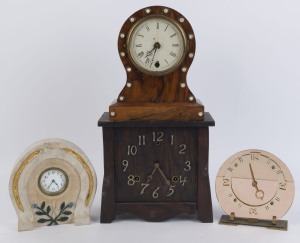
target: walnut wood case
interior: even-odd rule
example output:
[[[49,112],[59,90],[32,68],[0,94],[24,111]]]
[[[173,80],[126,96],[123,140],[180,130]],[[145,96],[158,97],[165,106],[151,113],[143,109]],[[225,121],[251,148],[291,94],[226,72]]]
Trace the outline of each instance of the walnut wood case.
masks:
[[[187,86],[187,73],[194,57],[196,44],[193,30],[187,19],[178,12],[172,9],[161,6],[154,6],[143,9],[136,12],[126,20],[120,31],[118,42],[118,50],[123,64],[127,74],[127,78],[126,83],[115,102],[109,108],[110,114],[109,119],[114,120],[204,120],[204,107],[200,100],[195,97]],[[134,64],[130,57],[127,43],[129,34],[136,22],[152,15],[157,15],[167,17],[181,26],[186,37],[186,50],[181,62],[172,72],[158,76],[149,74],[138,69]]]

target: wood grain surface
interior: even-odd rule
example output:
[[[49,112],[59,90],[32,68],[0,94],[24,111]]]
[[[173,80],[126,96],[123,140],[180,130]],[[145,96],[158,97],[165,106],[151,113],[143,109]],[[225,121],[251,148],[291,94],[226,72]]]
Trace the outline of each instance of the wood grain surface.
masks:
[[[125,53],[125,56],[120,56],[122,62],[127,74],[126,83],[116,100],[109,108],[110,112],[114,111],[116,116],[110,116],[111,120],[180,120],[188,119],[193,120],[202,120],[205,118],[197,114],[204,111],[204,107],[202,103],[198,101],[188,87],[186,78],[188,70],[193,60],[188,54],[195,53],[195,41],[193,29],[185,17],[183,24],[178,19],[184,16],[170,7],[168,13],[164,13],[165,6],[153,6],[148,8],[152,10],[148,15],[144,8],[136,12],[130,17],[134,17],[136,21],[132,23],[128,18],[123,25],[120,32],[124,34],[125,38],[118,37],[118,47],[119,53]],[[180,65],[176,69],[169,73],[159,76],[151,75],[141,71],[135,65],[130,58],[127,43],[128,34],[134,26],[136,22],[151,15],[158,15],[167,17],[177,22],[182,28],[187,36],[186,47],[186,53]],[[193,36],[193,39],[188,38],[189,34]],[[132,68],[130,72],[127,71],[128,67]],[[183,67],[187,69],[184,73],[182,70]],[[185,86],[181,86],[182,82]],[[193,97],[192,101],[189,97]]]

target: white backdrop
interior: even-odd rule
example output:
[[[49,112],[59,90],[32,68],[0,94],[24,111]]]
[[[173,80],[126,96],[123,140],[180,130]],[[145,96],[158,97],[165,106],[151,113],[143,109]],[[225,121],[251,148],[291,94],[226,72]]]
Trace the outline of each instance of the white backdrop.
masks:
[[[223,241],[238,242],[266,242],[298,242],[300,226],[300,200],[298,182],[300,175],[300,163],[298,154],[300,129],[300,24],[300,2],[296,0],[254,0],[250,1],[236,0],[151,1],[141,0],[130,1],[72,0],[0,0],[0,112],[0,135],[1,168],[0,174],[1,202],[0,237],[1,242],[76,242],[108,242],[156,241],[189,242]],[[126,18],[139,9],[150,5],[164,5],[175,9],[187,17],[194,29],[197,44],[195,58],[188,74],[188,85],[196,97],[200,98],[217,123],[210,131],[210,172],[214,217],[214,224],[204,224],[182,217],[162,223],[149,223],[131,217],[106,225],[99,224],[101,191],[103,174],[102,134],[96,123],[100,116],[117,96],[125,83],[126,75],[117,51],[117,40],[119,31]],[[17,218],[8,194],[8,184],[10,173],[17,158],[29,145],[38,140],[51,137],[65,138],[81,147],[93,163],[98,176],[98,189],[91,214],[92,221],[90,226],[76,227],[72,225],[38,228],[30,232],[17,233]],[[238,151],[253,148],[266,150],[281,158],[291,170],[296,184],[296,196],[292,208],[284,218],[289,220],[289,232],[273,231],[262,228],[240,226],[234,227],[218,225],[218,220],[223,212],[217,201],[214,190],[214,182],[218,169],[227,158]]]

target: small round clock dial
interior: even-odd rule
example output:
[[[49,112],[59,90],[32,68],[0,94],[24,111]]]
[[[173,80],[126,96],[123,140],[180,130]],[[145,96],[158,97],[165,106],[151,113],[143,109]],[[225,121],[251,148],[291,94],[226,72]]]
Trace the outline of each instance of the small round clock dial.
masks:
[[[267,152],[258,150],[248,150],[239,152],[231,157],[223,164],[218,173],[216,181],[216,191],[219,202],[222,207],[227,214],[235,213],[236,217],[264,219],[271,220],[275,215],[278,220],[287,212],[292,203],[294,195],[294,184],[292,176],[290,172],[283,162],[275,156]]]
[[[141,70],[152,74],[157,75],[169,72],[173,70],[180,64],[184,56],[186,47],[186,38],[182,29],[175,21],[163,16],[151,16],[137,23],[132,29],[128,38],[128,45],[130,57],[135,65]]]
[[[39,186],[42,192],[48,195],[58,195],[62,193],[66,188],[68,184],[68,178],[66,174],[63,170],[56,168],[50,168],[43,172],[42,173],[39,178]]]

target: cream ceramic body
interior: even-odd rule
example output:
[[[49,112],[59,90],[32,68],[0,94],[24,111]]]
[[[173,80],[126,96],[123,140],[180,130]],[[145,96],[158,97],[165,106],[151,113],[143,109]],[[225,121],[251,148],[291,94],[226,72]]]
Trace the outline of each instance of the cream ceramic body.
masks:
[[[10,177],[9,188],[10,196],[18,217],[18,231],[31,230],[36,226],[53,225],[67,223],[75,223],[75,225],[82,225],[90,223],[90,211],[95,194],[97,185],[96,175],[93,167],[88,158],[80,148],[71,142],[61,139],[47,139],[39,141],[32,145],[19,157]],[[50,184],[53,180],[62,184],[53,191],[47,192],[47,188],[50,189],[52,185],[43,188],[41,181],[46,171],[56,172],[60,171],[65,177],[65,181],[59,179],[60,173],[52,178]]]

